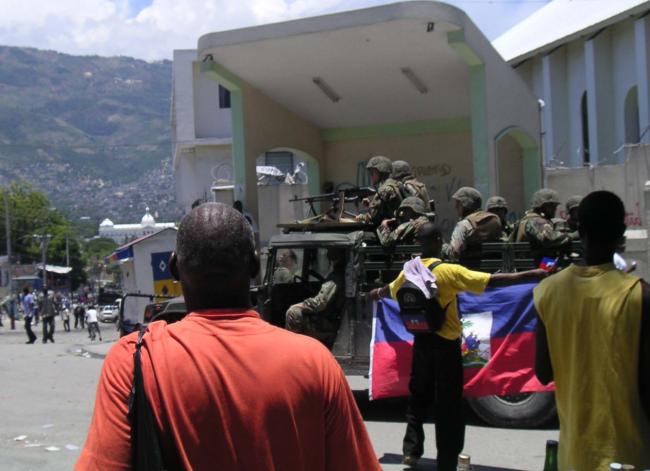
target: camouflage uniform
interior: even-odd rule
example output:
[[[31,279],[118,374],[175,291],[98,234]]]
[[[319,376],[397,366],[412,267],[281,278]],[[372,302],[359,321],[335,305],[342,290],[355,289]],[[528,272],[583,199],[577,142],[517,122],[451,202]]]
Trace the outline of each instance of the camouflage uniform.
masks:
[[[330,331],[337,328],[338,318],[345,302],[345,275],[344,268],[340,267],[334,269],[326,278],[320,289],[319,293],[315,296],[304,300],[300,305],[291,306],[287,311],[285,321],[286,328],[293,332],[314,335],[324,331]]]
[[[486,206],[486,211],[491,212],[499,216],[502,226],[502,235],[500,239],[503,241],[508,241],[514,229],[514,225],[506,220],[501,218],[499,215],[495,210],[504,209],[507,215],[508,210],[508,206],[506,201],[504,197],[498,196],[493,196],[487,199]]]
[[[294,282],[294,273],[285,267],[280,267],[275,270],[273,278],[273,284],[285,284]]]
[[[554,229],[559,232],[566,234],[573,240],[578,240],[579,238],[577,217],[571,217],[571,212],[577,209],[582,199],[582,197],[578,195],[573,195],[567,201],[565,207],[568,217],[567,219],[555,218],[553,220]]]
[[[482,198],[479,191],[470,187],[462,187],[453,194],[452,199],[460,201],[464,209],[471,212],[456,224],[449,244],[444,245],[442,251],[443,256],[448,259],[456,260],[464,256],[470,255],[473,250],[479,247],[482,242],[498,242],[502,234],[502,226],[500,220],[496,214],[486,212],[481,210]]]
[[[554,258],[558,256],[561,249],[569,244],[571,240],[569,236],[558,231],[554,228],[553,221],[547,216],[541,213],[543,204],[559,204],[557,192],[549,189],[540,189],[533,196],[532,207],[516,225],[513,233],[510,239],[516,242],[521,242],[528,241],[531,245],[531,252],[536,261],[541,260],[545,255]]]
[[[383,220],[393,218],[402,200],[399,182],[388,176],[392,170],[392,166],[391,162],[388,158],[381,156],[376,156],[370,159],[366,167],[368,169],[376,168],[381,174],[387,176],[378,185],[377,191],[370,203],[369,208],[367,213],[357,217],[358,221],[378,227]]]
[[[377,230],[378,237],[381,244],[386,247],[391,247],[398,244],[414,244],[416,234],[420,227],[429,222],[429,218],[425,216],[427,209],[420,198],[411,196],[404,199],[401,204],[397,212],[398,220],[403,221],[393,231],[387,225],[380,225]],[[405,217],[401,214],[407,214],[413,217]],[[410,211],[406,211],[407,207]]]
[[[425,207],[428,208],[430,199],[426,185],[415,178],[408,163],[404,161],[395,161],[392,165],[392,178],[401,183],[401,189],[402,197],[405,198],[412,196],[420,198],[425,203]]]

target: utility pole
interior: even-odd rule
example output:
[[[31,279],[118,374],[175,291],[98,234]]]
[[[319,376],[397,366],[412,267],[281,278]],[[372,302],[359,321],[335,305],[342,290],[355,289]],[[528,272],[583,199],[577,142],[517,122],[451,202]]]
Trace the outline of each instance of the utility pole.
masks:
[[[11,233],[9,205],[10,191],[7,187],[4,196],[5,226],[6,238],[7,268],[7,272],[9,296],[12,296],[13,287],[12,276],[12,261],[11,238]],[[12,311],[10,315],[11,330],[15,330],[15,320],[16,306],[12,304]]]
[[[47,272],[46,268],[47,258],[47,246],[51,235],[44,232],[43,235],[36,234],[32,237],[40,241],[41,246],[42,258],[42,277],[43,289],[46,290],[47,288]]]
[[[66,244],[66,267],[69,267],[70,265],[69,243],[69,232],[66,232],[66,240],[65,238]],[[65,230],[68,231],[68,229]]]

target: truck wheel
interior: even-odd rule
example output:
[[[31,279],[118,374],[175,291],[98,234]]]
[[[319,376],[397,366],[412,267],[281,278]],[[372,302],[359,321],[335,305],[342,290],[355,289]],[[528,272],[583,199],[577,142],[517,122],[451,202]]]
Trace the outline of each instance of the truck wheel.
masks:
[[[525,428],[538,427],[547,423],[556,416],[556,408],[553,392],[543,392],[539,393],[525,393],[507,396],[491,396],[468,398],[469,405],[480,418],[492,426]]]

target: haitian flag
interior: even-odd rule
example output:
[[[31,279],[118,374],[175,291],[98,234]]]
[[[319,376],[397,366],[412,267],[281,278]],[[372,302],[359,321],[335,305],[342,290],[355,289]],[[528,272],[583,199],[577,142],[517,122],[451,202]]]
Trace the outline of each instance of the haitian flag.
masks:
[[[509,395],[527,392],[552,391],[554,386],[543,386],[536,378],[534,372],[536,315],[532,297],[533,284],[529,283],[490,289],[479,295],[464,293],[458,297],[458,306],[463,328],[461,351],[463,356],[466,396]],[[376,303],[373,319],[373,331],[371,344],[370,383],[370,399],[405,396],[409,394],[408,385],[411,367],[413,336],[405,329],[399,314],[398,302],[391,300],[382,300]]]

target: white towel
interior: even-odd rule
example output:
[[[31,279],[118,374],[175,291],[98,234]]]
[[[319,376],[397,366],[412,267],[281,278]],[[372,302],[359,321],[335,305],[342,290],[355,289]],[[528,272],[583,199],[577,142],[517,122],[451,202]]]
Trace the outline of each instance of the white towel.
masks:
[[[436,278],[431,271],[425,266],[420,257],[417,257],[405,263],[403,267],[404,274],[406,279],[417,286],[423,293],[428,300],[436,296],[437,291]]]

